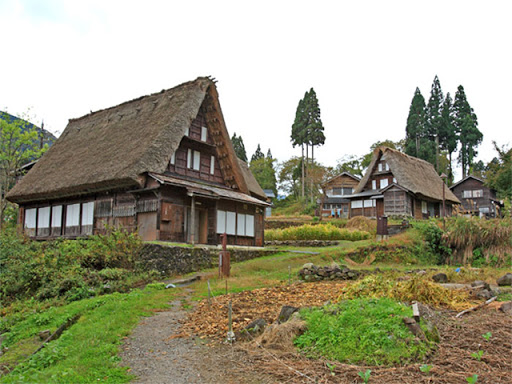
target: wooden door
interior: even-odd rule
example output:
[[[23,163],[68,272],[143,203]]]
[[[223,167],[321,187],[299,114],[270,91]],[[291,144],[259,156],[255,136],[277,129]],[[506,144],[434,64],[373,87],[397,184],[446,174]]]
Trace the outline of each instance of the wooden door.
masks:
[[[382,199],[377,199],[376,201],[376,205],[377,217],[380,217],[384,215],[384,200]]]

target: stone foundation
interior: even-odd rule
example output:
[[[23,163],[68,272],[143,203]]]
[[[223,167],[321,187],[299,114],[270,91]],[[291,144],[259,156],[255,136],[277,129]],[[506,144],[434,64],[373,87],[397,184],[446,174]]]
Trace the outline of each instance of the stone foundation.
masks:
[[[162,244],[145,243],[140,251],[137,266],[144,270],[155,270],[164,275],[179,275],[198,271],[202,269],[218,267],[220,249],[195,247],[195,248],[182,247],[162,245]],[[231,263],[244,261],[268,255],[275,254],[276,250],[250,249],[229,249]]]
[[[304,265],[302,269],[298,273],[298,275],[301,280],[310,281],[335,280],[354,280],[358,278],[362,275],[362,272],[355,270],[351,270],[347,268],[342,269],[337,266],[328,266],[322,267],[316,266],[310,263]]]

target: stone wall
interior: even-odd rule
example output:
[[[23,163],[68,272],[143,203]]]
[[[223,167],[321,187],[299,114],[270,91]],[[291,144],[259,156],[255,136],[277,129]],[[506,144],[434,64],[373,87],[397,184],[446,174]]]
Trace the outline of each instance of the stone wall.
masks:
[[[138,267],[144,270],[155,270],[166,275],[191,273],[203,269],[217,267],[219,259],[219,249],[204,248],[198,247],[193,248],[189,247],[181,247],[150,243],[145,243],[140,251],[138,261]],[[253,249],[230,249],[231,263],[244,261],[277,253],[273,250]]]
[[[306,263],[298,273],[298,275],[301,280],[310,281],[333,280],[354,280],[360,277],[364,273],[363,271],[351,270],[347,268],[342,269],[338,266],[335,265],[322,267],[313,265],[312,263]]]

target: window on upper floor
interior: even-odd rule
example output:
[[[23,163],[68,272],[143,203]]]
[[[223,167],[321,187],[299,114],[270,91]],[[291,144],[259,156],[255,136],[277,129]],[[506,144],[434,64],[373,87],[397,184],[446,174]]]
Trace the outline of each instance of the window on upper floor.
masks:
[[[381,163],[379,163],[378,166],[378,171],[381,172],[382,172],[383,168],[383,164]]]
[[[483,197],[483,190],[473,190],[473,197],[476,198]]]
[[[208,132],[207,127],[203,127],[205,126],[201,127],[201,141],[206,142],[207,140]]]
[[[187,151],[187,168],[192,169],[198,171],[200,170],[200,152],[198,151],[193,150],[189,148]]]
[[[388,179],[381,179],[380,182],[380,188],[384,188],[388,186]]]
[[[372,190],[376,190],[377,188],[377,184],[376,180],[372,180]]]

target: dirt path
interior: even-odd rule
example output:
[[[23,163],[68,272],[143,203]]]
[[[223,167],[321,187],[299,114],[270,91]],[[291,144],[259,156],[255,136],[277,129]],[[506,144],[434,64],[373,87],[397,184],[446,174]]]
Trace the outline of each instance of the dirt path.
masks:
[[[246,370],[247,355],[241,351],[237,351],[228,345],[223,345],[211,347],[202,343],[200,339],[176,337],[179,331],[180,321],[187,315],[179,299],[171,303],[172,307],[168,311],[160,312],[149,318],[144,318],[121,348],[122,365],[129,366],[131,373],[137,376],[135,383],[170,383],[174,384],[187,383],[266,383],[271,382]]]

